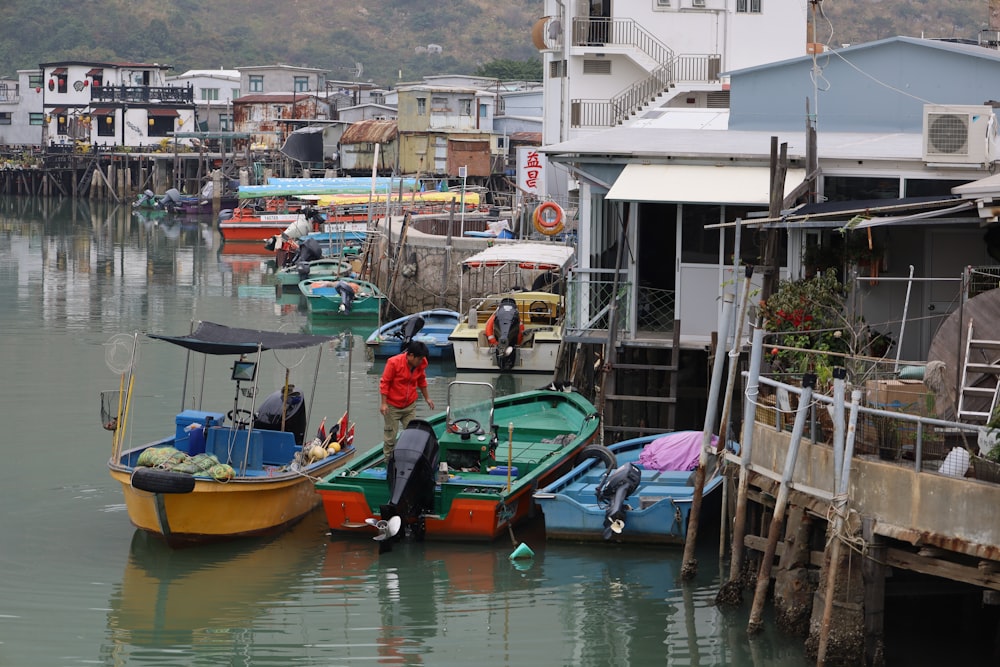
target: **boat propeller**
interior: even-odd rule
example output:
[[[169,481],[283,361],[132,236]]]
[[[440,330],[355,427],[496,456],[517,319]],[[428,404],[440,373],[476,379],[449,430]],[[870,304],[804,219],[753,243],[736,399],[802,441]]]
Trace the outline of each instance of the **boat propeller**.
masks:
[[[380,533],[373,538],[376,541],[383,541],[394,537],[399,531],[402,525],[402,519],[398,516],[394,516],[387,520],[371,518],[366,519],[366,523],[376,528]]]

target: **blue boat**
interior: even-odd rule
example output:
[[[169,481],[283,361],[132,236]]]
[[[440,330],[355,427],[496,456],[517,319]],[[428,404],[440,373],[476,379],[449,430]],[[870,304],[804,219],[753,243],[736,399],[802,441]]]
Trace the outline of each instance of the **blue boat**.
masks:
[[[402,349],[403,343],[412,340],[422,341],[428,346],[430,360],[454,359],[453,343],[448,339],[461,317],[457,311],[445,309],[429,309],[391,321],[375,331],[368,337],[366,344],[373,351],[375,358],[387,358],[398,354]]]
[[[667,470],[651,469],[640,463],[640,455],[647,446],[672,446],[670,440],[701,439],[701,432],[684,431],[675,433],[650,435],[624,441],[605,447],[596,444],[587,448],[571,471],[533,495],[543,511],[546,538],[580,541],[605,541],[654,544],[684,544],[694,490],[694,473],[687,464],[684,470]],[[716,471],[707,477],[704,488],[705,500],[719,489],[724,477]],[[697,451],[687,453],[686,461],[697,460]]]

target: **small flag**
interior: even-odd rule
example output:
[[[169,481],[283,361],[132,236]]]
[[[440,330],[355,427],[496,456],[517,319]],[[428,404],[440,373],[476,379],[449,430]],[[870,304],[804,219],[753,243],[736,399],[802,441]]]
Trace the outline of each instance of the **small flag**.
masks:
[[[346,440],[345,435],[348,434],[348,414],[345,410],[345,412],[339,421],[337,427],[337,436],[342,445],[346,445]]]
[[[327,437],[327,433],[325,428],[326,418],[325,416],[322,420],[317,432],[317,437],[321,443],[326,441]]]

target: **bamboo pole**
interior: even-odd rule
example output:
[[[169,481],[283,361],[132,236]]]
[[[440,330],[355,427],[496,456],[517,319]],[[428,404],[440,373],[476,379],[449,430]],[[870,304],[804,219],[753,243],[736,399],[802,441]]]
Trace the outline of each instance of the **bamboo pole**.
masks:
[[[845,519],[850,479],[850,463],[853,453],[859,404],[861,399],[861,390],[853,389],[851,397],[850,414],[842,470],[834,470],[837,477],[834,501],[835,511],[833,524],[828,539],[832,543],[828,553],[828,561],[824,563],[827,569],[827,577],[822,618],[819,630],[819,637],[817,651],[817,667],[822,667],[826,662],[837,576],[839,567],[842,541],[840,537]],[[840,418],[842,424],[843,410],[843,393],[840,395]]]
[[[768,533],[768,539],[762,559],[756,583],[755,592],[747,632],[751,635],[759,633],[763,627],[761,618],[770,580],[770,576],[777,543],[783,528],[791,481],[808,413],[811,407],[813,389],[816,381],[816,375],[807,373],[802,378],[802,391],[799,398],[795,421],[785,460],[785,465]]]
[[[711,383],[703,428],[701,448],[698,465],[695,472],[694,490],[685,542],[681,579],[692,579],[697,572],[697,561],[694,557],[694,550],[699,523],[704,491],[705,475],[709,449],[715,421],[725,355],[723,351],[727,340],[729,323],[732,318],[732,309],[734,298],[733,293],[726,293],[723,298],[724,302],[722,315],[719,325],[719,343],[716,348]]]
[[[738,579],[743,568],[744,539],[746,527],[747,498],[749,482],[749,467],[751,455],[759,377],[763,354],[763,345],[764,329],[758,322],[753,332],[743,420],[743,428],[740,443],[740,467],[736,506],[733,521],[733,532],[731,540],[731,555],[729,580],[721,587],[716,599],[717,604],[724,603],[738,605],[742,603],[742,593]]]

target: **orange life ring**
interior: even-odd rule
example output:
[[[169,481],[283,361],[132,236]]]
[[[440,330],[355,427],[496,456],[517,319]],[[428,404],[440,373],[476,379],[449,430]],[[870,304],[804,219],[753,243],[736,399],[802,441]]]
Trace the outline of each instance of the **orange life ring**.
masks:
[[[549,201],[543,203],[535,209],[533,216],[533,223],[535,228],[539,233],[549,236],[559,234],[564,228],[564,211],[557,203]]]

